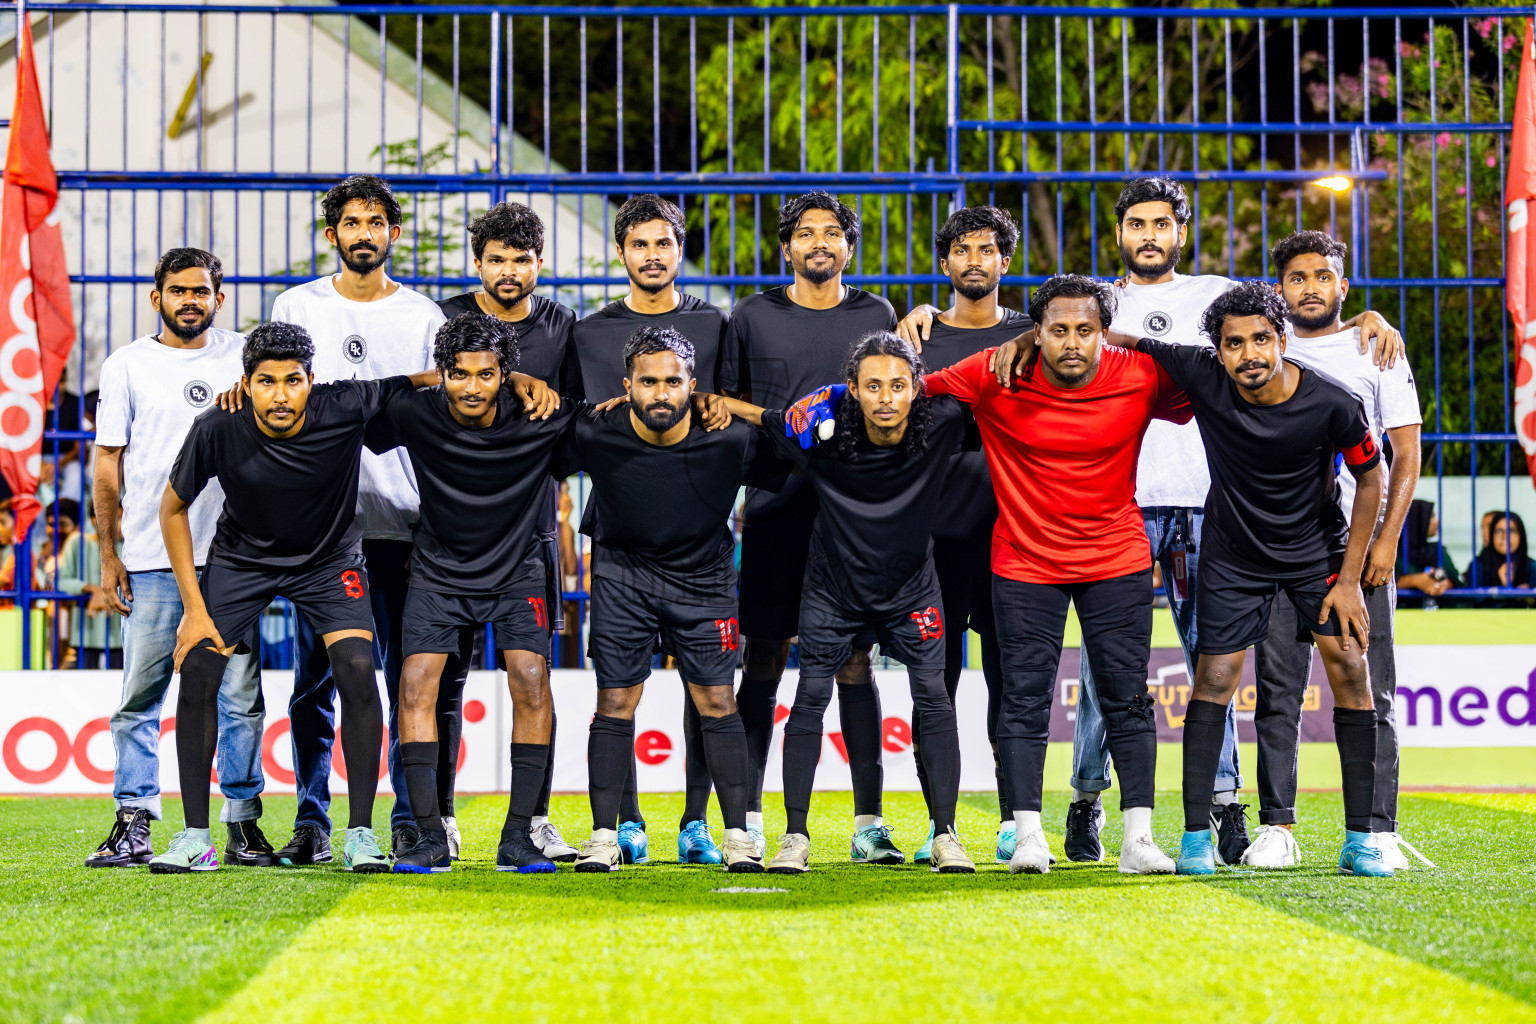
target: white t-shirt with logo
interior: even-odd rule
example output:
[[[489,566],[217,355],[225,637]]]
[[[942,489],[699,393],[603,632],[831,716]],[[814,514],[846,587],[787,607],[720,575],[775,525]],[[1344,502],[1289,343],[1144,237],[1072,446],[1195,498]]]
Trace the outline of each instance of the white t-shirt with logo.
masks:
[[[1171,344],[1210,345],[1200,331],[1200,320],[1211,302],[1236,285],[1228,278],[1210,275],[1188,276],[1175,273],[1171,281],[1152,285],[1127,284],[1123,289],[1117,289],[1118,307],[1111,325],[1114,330]],[[1154,418],[1145,433],[1138,464],[1136,498],[1139,506],[1203,507],[1210,487],[1209,470],[1199,430],[1194,420],[1182,425]]]
[[[330,276],[288,289],[276,298],[270,319],[299,324],[307,330],[315,344],[314,373],[317,384],[349,379],[377,379],[424,371],[433,365],[432,349],[437,330],[446,319],[436,303],[419,292],[402,285],[388,297],[372,302],[358,302],[339,295]],[[419,494],[406,449],[400,447],[382,455],[363,450],[358,499],[358,512],[364,539],[411,541],[411,528],[419,515]]]
[[[112,352],[102,365],[96,425],[96,444],[124,448],[121,458],[121,506],[122,561],[130,573],[171,569],[159,521],[160,504],[172,468],[194,419],[213,406],[216,396],[241,380],[244,335],[219,329],[209,329],[203,346],[193,350],[171,347],[148,335]],[[196,564],[204,563],[223,505],[223,492],[215,478],[188,509]]]
[[[1387,370],[1378,370],[1371,354],[1359,352],[1360,333],[1357,327],[1321,337],[1298,337],[1288,327],[1286,357],[1303,366],[1317,371],[1343,386],[1362,401],[1367,420],[1379,443],[1388,429],[1423,423],[1414,379],[1407,358],[1400,358]],[[1341,505],[1347,517],[1351,512],[1355,490],[1355,476],[1341,465],[1339,475],[1341,487]]]

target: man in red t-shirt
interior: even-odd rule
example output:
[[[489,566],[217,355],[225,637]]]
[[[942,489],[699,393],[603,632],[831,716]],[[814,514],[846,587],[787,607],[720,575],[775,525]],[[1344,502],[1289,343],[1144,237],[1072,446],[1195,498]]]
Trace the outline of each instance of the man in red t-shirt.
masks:
[[[1052,859],[1040,823],[1042,781],[1054,687],[1069,602],[1075,605],[1106,718],[1109,745],[1122,790],[1125,833],[1118,869],[1124,873],[1173,873],[1175,865],[1151,840],[1156,749],[1153,703],[1146,688],[1152,621],[1151,554],[1135,495],[1135,473],[1143,434],[1153,417],[1183,423],[1192,417],[1184,394],[1149,356],[1104,345],[1104,333],[1114,314],[1115,298],[1111,288],[1081,275],[1060,275],[1038,288],[1029,311],[1037,326],[1038,356],[1009,388],[1001,387],[990,369],[991,349],[923,378],[930,395],[951,395],[969,405],[978,422],[1000,509],[992,547],[993,595],[1005,686],[997,739],[1019,837],[1009,871],[1045,873]]]

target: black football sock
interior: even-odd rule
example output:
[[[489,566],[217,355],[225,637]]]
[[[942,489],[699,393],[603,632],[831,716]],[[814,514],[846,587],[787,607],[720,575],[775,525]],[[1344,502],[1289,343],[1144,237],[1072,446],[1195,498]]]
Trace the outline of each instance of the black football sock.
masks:
[[[1334,707],[1334,728],[1341,766],[1346,829],[1363,833],[1372,831],[1371,807],[1374,801],[1376,742],[1377,724],[1374,710]]]
[[[1184,725],[1182,745],[1184,815],[1186,832],[1199,832],[1210,828],[1211,803],[1225,729],[1227,704],[1192,698],[1188,703]],[[1367,803],[1366,812],[1368,818],[1370,808]]]
[[[925,807],[932,807],[932,802],[929,778],[924,759],[924,749],[922,737],[922,713],[914,706],[911,717],[912,747],[915,768]]]
[[[438,731],[437,800],[441,816],[453,817],[456,811],[454,802],[459,751],[462,737],[463,673],[459,672],[455,657],[450,657],[441,680],[436,714]]]
[[[631,745],[628,772],[622,794],[618,812],[620,822],[636,822],[643,828],[646,824],[638,802],[637,778],[638,766],[636,755]]]
[[[596,714],[590,727],[588,753],[589,775],[589,796],[593,814],[593,829],[614,830],[618,822],[619,808],[625,783],[632,770],[634,750],[634,721]]]
[[[186,828],[209,829],[210,779],[217,739],[217,705],[219,688],[228,659],[209,647],[199,646],[188,652],[183,661],[176,713],[176,749]]]
[[[881,815],[883,802],[883,769],[881,754],[883,725],[878,690],[872,683],[837,684],[840,723],[851,772],[855,815]]]
[[[783,750],[784,797],[787,817],[786,833],[809,835],[807,818],[816,771],[821,753],[823,736],[822,723],[816,716],[797,709],[792,711],[786,723]]]
[[[960,753],[956,721],[952,711],[947,716],[930,712],[923,716],[927,724],[921,739],[921,749],[928,760],[929,788],[924,797],[937,835],[954,828],[960,776]]]
[[[328,646],[327,651],[341,704],[340,736],[348,775],[349,828],[371,827],[378,780],[380,739],[382,734],[383,721],[371,641],[358,637],[346,637]]]
[[[511,782],[508,810],[502,834],[514,833],[525,836],[529,834],[532,818],[536,812],[539,796],[544,787],[544,781],[549,761],[548,744],[531,744],[514,742],[510,744]]]
[[[716,780],[724,827],[728,829],[745,829],[748,780],[750,776],[746,736],[739,712],[719,717],[700,717],[701,730],[700,749],[707,762],[707,774]]]
[[[400,743],[400,759],[405,771],[408,800],[417,824],[423,831],[443,831],[438,798],[437,776],[439,743],[434,740]]]
[[[780,679],[766,680],[754,680],[743,678],[736,694],[738,709],[747,738],[751,776],[749,780],[748,811],[761,813],[763,783],[771,745]]]
[[[548,817],[552,784],[555,773],[555,739],[557,732],[557,717],[552,708],[548,747],[548,754],[543,783],[538,796],[538,800],[534,812],[534,816]]]
[[[708,765],[699,713],[693,701],[685,697],[685,707],[683,727],[685,764],[685,803],[680,825],[680,830],[692,822],[707,820],[708,803],[712,785],[711,772]],[[739,713],[731,717],[739,719]]]

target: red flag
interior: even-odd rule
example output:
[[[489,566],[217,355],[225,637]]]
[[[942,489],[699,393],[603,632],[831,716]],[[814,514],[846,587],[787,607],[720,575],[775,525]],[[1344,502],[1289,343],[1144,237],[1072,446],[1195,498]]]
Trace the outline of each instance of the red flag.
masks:
[[[1536,54],[1531,20],[1527,20],[1515,107],[1506,198],[1508,217],[1508,251],[1506,271],[1506,303],[1516,329],[1516,354],[1515,421],[1517,436],[1526,454],[1531,475],[1536,484],[1536,229],[1531,226],[1531,215],[1536,212]]]
[[[36,494],[48,400],[54,392],[76,336],[64,248],[57,212],[58,187],[49,152],[49,140],[38,82],[30,25],[23,21],[18,36],[17,86],[4,173],[3,203],[0,207],[0,472],[12,493],[17,537],[21,539],[40,509]]]

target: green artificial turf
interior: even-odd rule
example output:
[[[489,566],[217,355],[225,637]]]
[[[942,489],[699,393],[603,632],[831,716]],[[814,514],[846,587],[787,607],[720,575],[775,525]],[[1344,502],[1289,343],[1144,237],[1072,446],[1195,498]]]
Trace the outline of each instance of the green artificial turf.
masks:
[[[1303,868],[1271,874],[1225,869],[1205,880],[1122,876],[1113,869],[1121,828],[1111,812],[1105,865],[1060,865],[1047,876],[1010,876],[990,859],[996,800],[981,794],[964,797],[959,827],[983,869],[976,877],[934,875],[921,868],[856,867],[846,862],[851,799],[818,794],[812,817],[814,870],[806,876],[740,875],[673,864],[679,796],[646,794],[653,864],[604,875],[517,876],[492,870],[504,802],[494,796],[461,801],[467,860],[440,876],[351,876],[338,867],[220,871],[196,876],[153,876],[142,870],[86,870],[79,863],[107,830],[111,802],[97,799],[0,799],[0,1021],[328,1021],[843,1020],[1238,1020],[1311,1021],[1536,1020],[1536,796],[1511,794],[1404,796],[1404,832],[1439,865],[1380,881],[1339,877],[1333,870],[1343,823],[1337,795],[1301,796]],[[916,794],[892,794],[886,817],[909,854],[927,825]],[[553,815],[572,841],[585,836],[586,799],[558,796]],[[1180,830],[1177,795],[1161,792],[1156,838],[1173,851]],[[265,817],[274,842],[282,842],[293,800],[272,798]],[[1048,794],[1044,816],[1057,852],[1067,794]],[[770,795],[768,828],[783,824]],[[154,838],[162,850],[172,829],[161,825]]]

